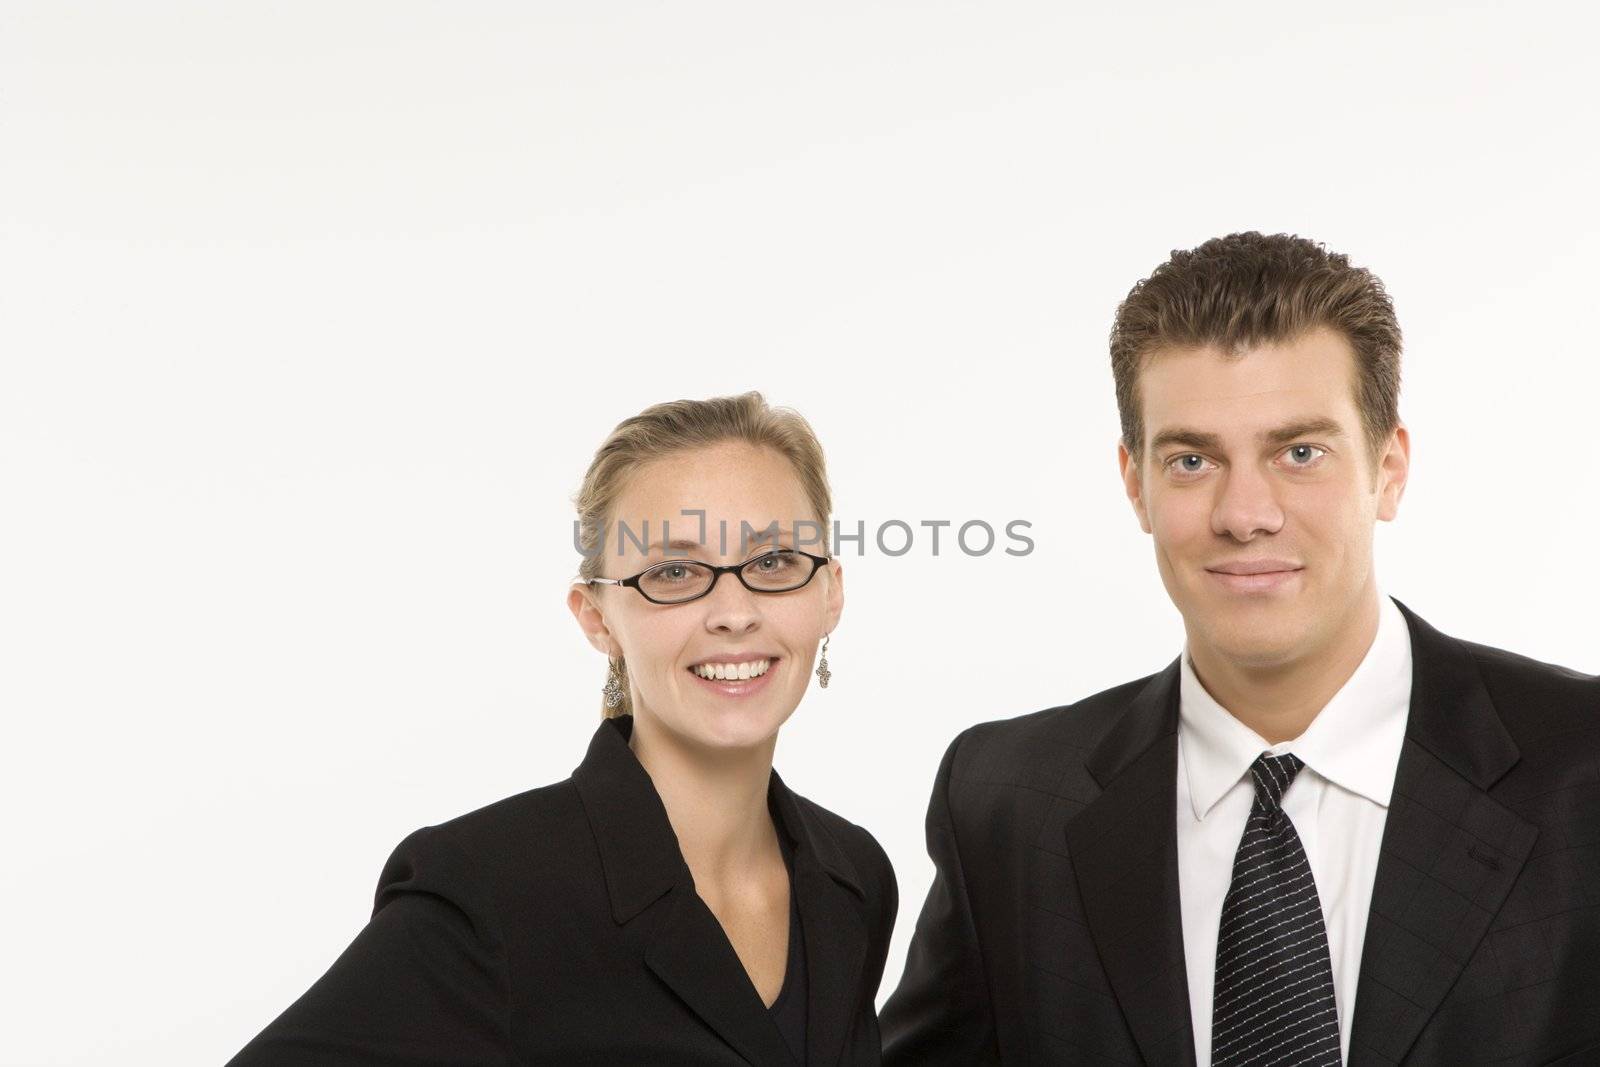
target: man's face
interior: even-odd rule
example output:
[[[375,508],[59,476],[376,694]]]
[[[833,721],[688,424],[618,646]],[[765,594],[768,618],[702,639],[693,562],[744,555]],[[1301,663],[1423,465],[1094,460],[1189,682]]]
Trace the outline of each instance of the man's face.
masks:
[[[1140,372],[1139,387],[1145,428],[1144,455],[1137,466],[1120,443],[1119,456],[1125,487],[1145,532],[1152,534],[1162,581],[1185,621],[1188,640],[1239,666],[1266,669],[1283,666],[1333,646],[1376,589],[1372,568],[1373,523],[1394,518],[1404,486],[1410,445],[1403,426],[1391,435],[1375,468],[1369,456],[1354,392],[1356,368],[1352,351],[1341,333],[1319,328],[1287,343],[1259,346],[1232,360],[1210,347],[1161,352]]]

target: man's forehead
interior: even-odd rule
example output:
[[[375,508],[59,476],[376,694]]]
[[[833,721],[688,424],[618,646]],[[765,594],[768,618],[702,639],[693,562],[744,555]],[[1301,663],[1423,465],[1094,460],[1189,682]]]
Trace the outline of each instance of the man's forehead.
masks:
[[[1176,394],[1173,398],[1210,392],[1221,397],[1276,390],[1312,390],[1346,386],[1353,381],[1355,369],[1354,353],[1346,339],[1336,331],[1320,327],[1288,339],[1262,343],[1232,350],[1213,345],[1158,349],[1143,360],[1138,377],[1140,384],[1155,383],[1159,392]]]
[[[1343,337],[1326,331],[1314,331],[1294,340],[1256,347],[1232,356],[1215,348],[1195,348],[1158,352],[1142,369],[1137,383],[1143,418],[1152,440],[1165,432],[1178,430],[1251,439],[1270,434],[1292,424],[1332,420],[1347,428],[1357,417],[1354,364]]]

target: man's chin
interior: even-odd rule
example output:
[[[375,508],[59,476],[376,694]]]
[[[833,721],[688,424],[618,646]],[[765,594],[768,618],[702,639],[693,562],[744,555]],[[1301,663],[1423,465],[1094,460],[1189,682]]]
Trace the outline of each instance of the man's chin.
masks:
[[[1304,632],[1285,615],[1278,618],[1214,620],[1200,628],[1202,637],[1215,653],[1230,663],[1242,668],[1265,670],[1281,667],[1296,661],[1304,651]]]

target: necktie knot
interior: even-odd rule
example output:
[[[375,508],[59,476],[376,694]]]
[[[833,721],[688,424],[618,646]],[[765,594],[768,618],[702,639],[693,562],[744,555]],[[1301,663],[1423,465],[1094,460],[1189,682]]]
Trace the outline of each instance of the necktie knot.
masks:
[[[1291,752],[1276,756],[1263,752],[1250,767],[1255,785],[1256,804],[1269,814],[1280,810],[1282,797],[1305,764]]]

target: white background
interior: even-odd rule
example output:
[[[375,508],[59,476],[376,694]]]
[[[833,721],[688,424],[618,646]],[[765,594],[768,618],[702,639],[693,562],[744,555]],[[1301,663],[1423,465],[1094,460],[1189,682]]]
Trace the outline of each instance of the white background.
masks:
[[[368,917],[381,863],[406,832],[571,773],[596,725],[603,668],[561,602],[575,568],[570,501],[593,450],[616,422],[655,401],[756,389],[809,417],[827,448],[841,521],[1030,520],[1037,551],[1024,558],[959,553],[845,556],[848,606],[829,648],[835,684],[809,694],[781,739],[776,764],[793,787],[873,830],[899,870],[902,911],[879,1001],[893,989],[930,876],[921,821],[939,754],[964,725],[1066,702],[1161,668],[1178,653],[1182,631],[1115,475],[1116,417],[1105,341],[1115,303],[1170,250],[1238,229],[1301,232],[1377,270],[1393,293],[1407,337],[1402,415],[1413,435],[1413,475],[1398,522],[1378,527],[1379,581],[1441,630],[1585,670],[1600,671],[1596,405],[1597,78],[1585,5],[1209,5],[749,4],[51,3],[0,6],[0,656],[4,1061],[17,1064],[220,1064],[320,976]]]

